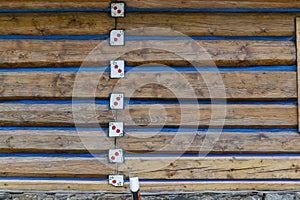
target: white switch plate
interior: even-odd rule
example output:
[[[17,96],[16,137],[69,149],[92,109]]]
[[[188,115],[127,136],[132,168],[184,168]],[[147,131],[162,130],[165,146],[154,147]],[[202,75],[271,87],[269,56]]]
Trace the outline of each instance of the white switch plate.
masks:
[[[116,110],[120,110],[124,109],[124,94],[122,93],[113,93],[115,94],[111,94],[110,97],[110,108]]]
[[[123,126],[124,126],[123,122],[109,122],[109,137],[120,137],[124,136],[123,130]]]
[[[111,17],[125,17],[125,3],[123,2],[120,2],[116,3],[111,3]]]
[[[125,76],[125,61],[123,60],[112,60],[114,61],[110,61],[110,78],[124,78]]]
[[[118,187],[120,187],[124,186],[124,175],[109,175],[108,179],[108,183],[111,185]]]
[[[110,45],[113,46],[124,46],[125,44],[125,31],[123,30],[111,30],[110,33]]]
[[[111,163],[123,163],[124,161],[124,153],[123,149],[110,149],[108,155],[110,164]]]

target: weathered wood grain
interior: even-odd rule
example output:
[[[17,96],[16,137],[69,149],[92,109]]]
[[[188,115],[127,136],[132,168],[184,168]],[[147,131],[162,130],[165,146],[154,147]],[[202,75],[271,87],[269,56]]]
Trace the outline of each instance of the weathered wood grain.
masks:
[[[182,13],[179,15],[175,13],[135,13],[127,13],[125,18],[119,18],[117,21],[117,27],[122,29],[129,30],[137,28],[155,27],[164,28],[169,28],[180,32],[187,35],[230,36],[291,36],[295,34],[294,18],[300,15],[296,13],[208,13]],[[67,34],[71,35],[90,34],[108,34],[110,30],[114,28],[115,21],[107,13],[85,12],[65,12],[63,13],[0,13],[0,27],[7,27],[0,30],[0,35],[8,35],[12,34],[21,35],[52,35]],[[150,31],[146,30],[142,33],[140,29],[138,34],[149,35],[158,35],[155,31]],[[159,35],[170,35],[170,32],[160,32]]]
[[[178,183],[178,181],[170,182],[172,181],[164,182],[150,182],[140,182],[141,188],[143,188],[143,192],[154,192],[161,193],[161,191],[168,192],[176,192],[183,191],[187,192],[204,191],[210,191],[214,190],[218,191],[223,190],[299,190],[300,186],[298,181],[279,181],[271,182],[257,181],[253,182],[249,181],[242,182],[242,181],[237,182],[231,181],[224,181],[194,182],[196,181],[188,182],[182,182]],[[60,191],[64,190],[71,191],[69,190],[78,191],[95,191],[120,192],[129,193],[129,183],[125,183],[124,187],[114,187],[107,184],[107,181],[72,181],[42,180],[24,180],[20,181],[16,180],[0,180],[0,189],[3,190],[40,191]]]
[[[300,105],[300,18],[296,18],[296,34],[297,42],[296,40],[297,56],[297,81],[298,101],[298,105]],[[298,130],[300,133],[300,106],[298,106]]]
[[[107,13],[89,13],[81,12],[71,13],[67,12],[65,13],[0,13],[0,27],[5,27],[5,28],[0,29],[0,34],[3,35],[57,35],[64,34],[69,35],[92,34],[108,34],[110,30],[114,28],[114,19],[110,17]]]
[[[145,1],[137,0],[124,0],[128,7],[139,8],[206,8],[204,9],[211,8],[300,8],[300,3],[296,0],[269,0],[265,1],[255,0],[227,0],[223,1],[213,0],[189,0],[185,1],[179,0],[168,1],[152,0]]]
[[[108,8],[111,1],[107,0],[67,0],[63,1],[57,0],[52,1],[40,0],[1,0],[0,3],[0,9],[52,9],[73,8]]]
[[[160,63],[170,65],[190,65],[196,62],[198,66],[212,64],[212,60],[217,66],[238,66],[261,65],[291,65],[296,63],[295,43],[291,41],[266,41],[230,40],[214,41],[210,40],[206,41],[172,40],[148,40],[128,41],[124,47],[119,46],[118,48],[108,46],[107,41],[91,40],[2,40],[0,43],[0,67],[21,67],[60,66],[80,66],[85,59],[85,66],[96,66],[107,65],[108,61],[113,60],[119,57],[126,60],[128,65],[134,65],[148,63]],[[96,47],[97,47],[89,57],[86,56]],[[204,54],[205,50],[209,54]],[[102,45],[98,46],[102,41]]]
[[[142,179],[280,179],[284,178],[289,179],[298,179],[300,176],[299,170],[300,158],[296,156],[288,157],[289,156],[273,157],[245,157],[240,156],[236,157],[183,157],[179,158],[171,157],[127,157],[126,162],[119,165],[119,172],[128,176],[128,174],[137,175]],[[114,172],[113,165],[107,163],[107,158],[81,158],[51,157],[0,157],[0,163],[1,169],[0,176],[4,177],[8,176],[39,177],[105,177]]]
[[[219,104],[214,106],[207,104],[183,104],[179,105],[175,104],[136,104],[134,105],[127,105],[126,109],[118,112],[118,120],[124,122],[127,127],[145,126],[152,127],[176,127],[180,126],[187,127],[206,127],[210,125],[219,127],[223,125],[226,127],[297,127],[297,105],[257,104],[230,104],[225,106]],[[107,105],[94,104],[90,103],[78,103],[73,105],[69,104],[14,104],[2,103],[0,106],[0,125],[5,126],[74,126],[76,121],[76,126],[95,126],[99,124],[106,126],[109,121],[116,121],[112,110],[109,110]]]
[[[155,153],[198,153],[202,151],[209,151],[212,153],[273,153],[299,153],[300,149],[299,145],[300,137],[298,133],[294,132],[222,132],[221,134],[214,132],[209,132],[206,136],[206,132],[149,132],[127,131],[124,138],[118,138],[117,142],[117,146],[124,149],[128,153],[140,153],[144,152]],[[114,140],[107,137],[107,132],[103,131],[94,131],[80,130],[80,132],[64,130],[17,130],[11,131],[0,131],[0,153],[30,153],[34,152],[45,153],[107,153],[107,149],[114,148]],[[203,144],[205,137],[207,141]]]
[[[120,18],[117,22],[117,27],[125,30],[137,29],[138,34],[154,36],[152,35],[157,35],[155,31],[150,31],[146,28],[153,27],[171,29],[180,33],[193,36],[197,35],[206,36],[292,36],[295,32],[295,24],[294,22],[295,18],[299,14],[281,13],[206,13],[141,13],[136,12],[132,13],[127,13],[125,18]],[[177,33],[166,30],[165,32],[161,31],[159,35],[180,35]]]
[[[125,171],[140,170],[142,172],[132,173],[142,179],[183,179],[216,179],[220,178],[229,179],[241,179],[245,178],[249,179],[272,178],[272,179],[285,178],[295,179],[300,177],[299,167],[300,161],[299,157],[288,157],[282,156],[284,157],[207,157],[203,159],[196,157],[182,157],[175,161],[170,158],[159,159],[156,157],[147,158],[127,159],[125,164],[119,166],[120,172]],[[149,172],[143,171],[145,169],[149,169]]]
[[[190,72],[165,71],[149,72],[143,72],[133,71],[126,74],[126,79],[110,79],[108,73],[96,72],[0,72],[0,99],[56,99],[89,98],[94,97],[96,98],[107,99],[112,92],[124,92],[127,98],[136,99],[188,99],[195,98],[203,100],[207,100],[211,98],[225,98],[229,100],[235,100],[240,99],[247,100],[252,99],[256,100],[285,99],[293,99],[297,98],[296,80],[296,72],[286,71],[234,71],[207,72],[202,71]],[[226,89],[223,92],[222,88]]]

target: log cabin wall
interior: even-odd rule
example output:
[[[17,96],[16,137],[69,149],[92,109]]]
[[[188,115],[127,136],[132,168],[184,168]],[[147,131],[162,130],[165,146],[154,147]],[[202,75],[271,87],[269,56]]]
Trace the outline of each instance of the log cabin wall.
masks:
[[[107,138],[107,123],[115,119],[115,113],[108,108],[109,94],[114,91],[116,81],[109,78],[109,71],[104,71],[95,92],[95,113],[89,112],[87,102],[77,101],[77,112],[81,117],[74,122],[72,102],[76,74],[87,55],[101,42],[109,38],[109,31],[115,28],[128,30],[151,27],[170,28],[189,36],[207,51],[218,68],[226,93],[226,114],[222,134],[206,157],[199,157],[198,153],[208,131],[211,111],[210,93],[200,73],[184,60],[159,50],[137,50],[121,56],[126,62],[127,71],[148,61],[161,63],[179,71],[195,91],[196,101],[179,104],[167,87],[158,87],[153,84],[147,85],[133,94],[124,111],[119,112],[118,119],[125,122],[125,136],[117,140],[118,146],[126,151],[126,162],[118,166],[119,173],[128,176],[130,171],[141,170],[135,173],[141,180],[141,188],[143,192],[223,190],[300,190],[300,184],[300,136],[298,132],[297,51],[297,18],[300,14],[300,3],[295,0],[270,0],[266,1],[250,0],[241,1],[175,0],[169,1],[147,0],[126,0],[126,17],[114,19],[110,17],[110,1],[106,0],[33,1],[1,0],[0,5],[0,84],[0,154],[0,190],[66,190],[128,192],[128,181],[123,188],[107,185],[107,176],[116,170],[107,163],[106,153],[108,149],[113,148],[114,140]],[[134,70],[122,85],[120,92],[141,80],[150,81],[158,76],[166,78],[170,84],[184,91],[189,88],[157,65],[154,71],[149,65],[147,70]],[[178,39],[167,32],[160,33],[144,31],[128,35],[130,39],[125,46],[133,45],[135,41],[157,45],[167,38],[170,46],[178,44]],[[101,70],[108,65],[108,61],[99,66],[93,66],[82,74],[82,85],[97,78],[95,71]],[[190,120],[195,109],[200,112],[200,119],[197,123]],[[97,158],[90,154],[83,140],[97,153]],[[161,107],[152,107],[157,103],[165,108],[166,118],[162,117]],[[209,139],[218,138],[218,134],[211,130]],[[84,126],[79,136],[75,125]],[[86,97],[84,91],[75,98]],[[128,119],[126,112],[130,112],[132,119]],[[188,112],[181,113],[179,108],[183,108]],[[217,113],[216,119],[223,117]],[[144,168],[154,169],[145,172]],[[98,129],[97,122],[103,127]],[[158,169],[161,163],[167,163]],[[107,54],[114,54],[108,49]]]

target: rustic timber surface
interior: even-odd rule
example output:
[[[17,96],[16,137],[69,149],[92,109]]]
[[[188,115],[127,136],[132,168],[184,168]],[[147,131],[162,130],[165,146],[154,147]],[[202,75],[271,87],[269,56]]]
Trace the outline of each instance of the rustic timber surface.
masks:
[[[296,80],[296,72],[288,71],[216,71],[199,71],[192,72],[184,71],[179,73],[166,71],[144,72],[135,71],[127,73],[125,79],[110,79],[108,72],[74,72],[0,72],[1,85],[0,88],[0,99],[61,99],[84,98],[91,98],[108,99],[110,93],[115,92],[124,92],[126,97],[133,99],[187,99],[196,98],[200,100],[208,100],[211,98],[225,98],[229,100],[270,100],[297,99]],[[98,83],[94,84],[95,91],[90,88],[96,80]],[[219,92],[213,94],[212,90],[216,90],[219,86]],[[186,80],[189,84],[182,84],[182,79]],[[209,86],[207,82],[216,82]],[[192,91],[194,96],[188,96]],[[134,86],[138,83],[143,85]],[[226,90],[222,92],[222,87]],[[178,77],[176,79],[171,77]],[[74,85],[76,80],[76,87]]]
[[[224,181],[220,183],[220,181],[198,182],[193,181],[189,182],[181,182],[178,185],[178,181],[170,182],[141,182],[140,184],[143,189],[143,192],[159,192],[164,191],[169,192],[180,191],[193,192],[198,191],[213,190],[217,191],[224,190],[296,190],[300,187],[298,181],[291,181],[287,182],[281,181],[272,182],[258,181],[253,182],[249,181],[241,181],[237,182],[231,181]],[[117,188],[107,184],[107,181],[67,181],[45,180],[21,180],[23,181],[8,180],[6,181],[0,180],[0,189],[5,190],[22,190],[55,191],[60,190],[91,191],[97,191],[120,192],[129,192],[129,183],[125,183],[124,187],[117,187]]]
[[[148,127],[180,127],[208,127],[209,125],[218,127],[223,125],[224,122],[224,127],[251,127],[253,128],[260,127],[296,128],[297,124],[297,105],[257,104],[242,104],[216,105],[198,104],[200,105],[186,104],[179,105],[173,104],[162,104],[159,106],[154,106],[150,104],[137,104],[135,105],[127,105],[125,110],[118,113],[118,120],[124,122],[127,127],[147,126]],[[74,126],[76,122],[76,126],[96,126],[99,124],[106,127],[108,122],[115,121],[115,115],[113,111],[109,110],[107,105],[96,105],[89,103],[79,103],[74,105],[70,104],[4,104],[0,104],[0,125],[5,126]]]
[[[125,47],[120,47],[116,48],[108,46],[107,41],[104,42],[102,46],[95,50],[93,56],[87,57],[90,52],[102,42],[101,40],[8,40],[0,40],[0,44],[1,48],[0,53],[2,56],[0,62],[0,66],[9,68],[16,67],[35,67],[48,66],[52,67],[59,66],[80,66],[83,62],[98,66],[107,65],[110,59],[117,59],[116,55],[126,53],[119,58],[126,60],[128,65],[134,65],[148,63],[161,63],[169,65],[173,65],[182,66],[191,65],[190,61],[202,61],[206,65],[212,61],[219,66],[240,66],[263,65],[292,65],[296,63],[295,44],[293,41],[279,41],[223,40],[219,41],[213,40],[198,40],[197,43],[207,51],[210,56],[204,54],[200,57],[196,54],[191,54],[196,47],[192,46],[190,41],[164,40],[128,41]],[[163,47],[173,49],[175,53],[154,49],[145,49],[128,52],[128,49],[133,49],[137,46],[144,46]],[[184,50],[178,48],[178,44],[183,44]]]
[[[125,138],[119,138],[117,142],[118,147],[125,149],[127,153],[141,153],[145,152],[150,153],[196,153],[200,152],[206,135],[210,138],[208,145],[204,145],[205,149],[212,148],[211,153],[221,154],[232,153],[264,153],[272,155],[272,153],[298,153],[300,149],[297,144],[300,142],[299,134],[291,131],[281,132],[269,132],[265,131],[255,132],[229,132],[225,131],[220,134],[216,132],[195,131],[191,132],[154,132],[126,131]],[[80,130],[80,132],[68,130],[17,130],[3,131],[0,131],[0,153],[22,153],[20,152],[32,153],[36,152],[43,153],[107,153],[107,149],[114,148],[114,139],[107,138],[107,131],[100,130],[96,131]]]
[[[170,28],[187,35],[196,36],[287,36],[293,36],[295,33],[295,27],[294,23],[295,17],[300,15],[297,13],[179,13],[145,13],[136,12],[132,13],[127,13],[125,18],[119,18],[116,24],[117,28],[129,30],[139,28],[151,27]],[[16,35],[60,35],[64,34],[68,35],[103,34],[108,34],[110,30],[114,28],[114,20],[107,13],[91,12],[71,12],[55,13],[49,12],[47,13],[0,13],[0,26],[6,28],[0,30],[0,34],[5,35],[15,34]],[[157,33],[149,31],[140,32],[139,30],[138,35],[157,35]],[[171,32],[163,32],[159,35],[169,35]]]
[[[107,137],[108,121],[125,121],[125,136],[117,140],[116,145],[126,151],[125,163],[118,166],[119,171],[127,176],[131,172],[140,177],[143,192],[222,190],[299,190],[300,136],[296,130],[299,120],[299,72],[291,69],[299,66],[297,49],[299,45],[299,18],[295,27],[295,18],[299,17],[300,3],[296,0],[227,0],[223,1],[193,0],[148,1],[124,0],[128,9],[125,18],[112,19],[109,13],[111,0],[68,0],[64,1],[26,0],[0,0],[0,69],[0,138],[0,190],[75,190],[119,192],[129,192],[128,183],[122,188],[112,187],[102,180],[115,172],[115,166],[107,162],[107,150],[115,147],[115,139]],[[128,67],[134,69],[137,65],[148,64],[149,71],[132,71],[122,80],[110,79],[107,71],[103,73],[101,78],[93,85],[101,73],[97,68],[108,66],[110,60],[115,59],[125,59]],[[205,71],[211,61],[223,69],[219,72],[225,91],[213,97],[227,100],[229,104],[210,104],[211,94],[205,76],[210,78],[214,90],[221,90],[212,71]],[[111,92],[124,92],[127,100],[131,99],[125,110],[116,113],[108,108],[107,101]],[[105,39],[113,28],[127,30],[125,47],[110,47]],[[164,31],[149,31],[148,27],[167,28],[180,32],[195,39],[195,43],[162,36],[174,36],[174,32]],[[163,64],[181,69],[179,78],[167,71],[153,69],[161,69]],[[188,60],[204,62],[199,67],[203,71],[188,71],[192,64]],[[221,135],[215,131],[206,132],[212,118],[214,128],[225,127]],[[193,55],[198,45],[204,48],[211,56]],[[92,71],[75,73],[84,60]],[[125,93],[141,82],[150,82],[139,88],[131,95]],[[90,98],[94,93],[98,104],[81,102]],[[208,150],[212,153],[205,158],[196,156]],[[187,101],[180,106],[174,101],[178,97]],[[195,100],[187,94],[190,88],[195,92]],[[137,46],[154,47],[127,51]],[[72,106],[71,101],[73,97],[80,101]],[[177,89],[180,93],[174,94],[169,87]],[[80,178],[102,178],[91,180],[80,180]],[[162,46],[175,52],[160,50]],[[92,50],[96,50],[93,57],[88,56]],[[99,157],[95,159],[90,153],[97,153]],[[182,79],[187,80],[191,85],[183,84]],[[91,87],[95,85],[95,91],[91,94]],[[77,133],[75,125],[82,127]],[[216,113],[212,117],[212,107]],[[152,82],[157,80],[161,85]]]
[[[138,157],[127,157],[125,163],[119,166],[119,172],[128,175],[129,171],[143,179],[272,179],[278,179],[283,178],[295,179],[299,178],[299,168],[298,163],[300,158],[296,156],[262,157],[236,156],[238,157],[207,157],[203,158],[199,157],[182,157],[175,159],[172,157],[143,157],[142,155]],[[1,157],[0,162],[1,170],[0,177],[11,176],[38,177],[101,177],[106,178],[108,174],[114,173],[113,165],[109,164],[106,157],[101,158],[59,157]]]

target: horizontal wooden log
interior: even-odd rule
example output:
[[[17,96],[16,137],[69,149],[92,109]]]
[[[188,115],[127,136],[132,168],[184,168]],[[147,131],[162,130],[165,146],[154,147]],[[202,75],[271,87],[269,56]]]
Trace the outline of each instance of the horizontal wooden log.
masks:
[[[207,100],[213,98],[221,98],[231,100],[248,100],[293,99],[297,98],[296,79],[296,72],[286,71],[244,71],[226,72],[222,71],[218,72],[186,72],[170,71],[142,72],[134,71],[126,73],[126,79],[110,79],[108,73],[98,72],[82,72],[78,73],[74,72],[4,72],[0,73],[1,86],[0,87],[0,99],[60,99],[83,98],[94,98],[107,99],[112,92],[124,92],[127,98],[136,99],[194,99]]]
[[[144,182],[140,181],[140,186],[143,190],[142,194],[145,192],[157,193],[166,192],[176,192],[180,191],[187,192],[203,191],[207,191],[234,190],[281,190],[299,190],[300,186],[299,181],[273,181],[275,182],[267,181],[257,181],[253,182],[249,181],[241,181],[237,182],[231,181],[212,181],[194,182],[196,181],[188,182],[182,182],[178,183],[178,181],[170,182]],[[0,180],[0,189],[8,191],[10,190],[33,191],[60,191],[64,190],[71,191],[69,190],[82,191],[100,191],[129,193],[129,183],[125,183],[124,187],[114,187],[107,184],[107,181],[72,181],[42,180]]]
[[[299,14],[279,13],[210,13],[141,13],[135,12],[133,13],[127,13],[125,18],[118,19],[117,23],[117,27],[125,30],[137,29],[135,34],[152,36],[157,34],[155,30],[149,31],[148,27],[166,28],[168,30],[161,31],[159,35],[174,35],[174,36],[182,34],[194,36],[196,35],[207,36],[291,36],[295,34],[295,18]],[[175,31],[181,32],[180,34],[176,32]]]
[[[72,13],[66,12],[68,13],[0,13],[0,27],[6,27],[0,30],[0,35],[59,35],[64,34],[69,35],[92,34],[108,34],[110,30],[114,28],[114,19],[110,17],[107,13],[88,13],[82,12]]]
[[[76,9],[85,8],[108,8],[111,1],[107,0],[68,0],[64,1],[56,0],[49,2],[51,1],[41,0],[23,0],[25,1],[19,0],[11,0],[13,1],[5,0],[1,0],[0,3],[0,9],[55,9],[72,8]]]
[[[117,139],[117,146],[124,149],[128,153],[142,153],[146,152],[153,153],[197,153],[205,151],[209,151],[216,154],[223,153],[300,153],[300,146],[299,148],[300,135],[295,132],[222,132],[221,134],[214,132],[199,132],[147,132],[127,131],[125,137]],[[94,131],[80,130],[79,132],[63,130],[13,130],[9,131],[0,131],[0,152],[3,153],[83,153],[107,153],[107,149],[114,148],[114,139],[107,138],[107,132],[103,131]],[[208,140],[204,143],[203,143],[204,139]]]
[[[127,13],[125,18],[118,19],[117,23],[117,27],[122,29],[129,30],[139,28],[155,27],[162,28],[169,28],[187,35],[216,36],[291,36],[295,34],[294,20],[299,14],[283,13],[193,13],[182,13],[179,15],[175,13]],[[114,19],[110,17],[107,13],[85,12],[65,12],[63,13],[0,13],[0,26],[6,28],[0,30],[0,35],[54,35],[67,34],[71,35],[94,34],[108,34],[110,30],[114,28]],[[157,35],[157,31],[149,31],[145,28],[143,33],[140,29],[138,35]],[[175,35],[177,34],[166,31],[158,33],[160,35]]]
[[[129,174],[136,175],[142,179],[284,179],[299,179],[300,176],[299,169],[300,158],[296,156],[288,157],[289,156],[273,157],[244,157],[183,157],[179,158],[173,157],[127,157],[125,163],[119,165],[119,172],[128,176]],[[108,174],[114,173],[114,164],[107,164],[107,158],[82,158],[50,157],[0,157],[0,163],[1,169],[0,176],[4,177],[9,176],[38,177],[107,177]]]
[[[152,0],[145,2],[138,0],[125,0],[126,4],[130,7],[139,8],[296,8],[300,7],[299,1],[293,0],[270,0],[266,1],[252,0],[243,0],[245,1],[233,0],[220,1],[214,0],[215,1],[204,0],[206,1],[193,0],[185,1],[177,0],[170,2],[161,2],[157,0]],[[49,2],[42,0],[28,0],[24,1],[18,0],[14,0],[10,1],[6,0],[1,0],[1,9],[38,9],[61,8],[108,8],[110,1],[106,0],[85,0],[81,1],[77,0],[60,1],[58,0]]]
[[[165,1],[162,2],[158,0],[150,0],[146,2],[138,0],[124,0],[128,7],[137,8],[206,8],[204,9],[213,8],[300,8],[300,3],[296,0],[269,0],[265,1],[255,0],[242,0],[244,1],[236,0],[227,0],[223,1],[213,0],[189,0],[185,1],[179,0],[175,0],[171,2]]]
[[[137,104],[135,105],[127,105],[126,109],[118,112],[118,121],[123,121],[127,127],[145,126],[150,127],[160,127],[164,126],[169,127],[209,127],[207,126],[219,127],[224,124],[224,127],[297,127],[297,105],[269,105],[243,104],[215,105],[213,106],[205,104],[183,104],[179,105],[173,104],[159,104],[155,105],[147,104]],[[90,103],[78,103],[73,105],[69,104],[9,104],[5,103],[0,105],[0,125],[5,126],[75,126],[96,126],[99,124],[106,126],[109,121],[115,121],[116,119],[113,111],[108,109],[108,105],[97,105]]]
[[[91,40],[64,40],[60,41],[56,40],[2,40],[0,43],[0,67],[29,67],[52,66],[80,66],[85,59],[84,66],[96,66],[107,65],[109,61],[119,57],[127,61],[127,65],[135,65],[149,63],[159,63],[178,66],[195,64],[198,66],[216,65],[221,66],[238,66],[261,65],[294,65],[296,60],[295,47],[295,43],[291,41],[265,41],[231,40],[215,41],[211,40],[205,41],[175,40],[149,40],[127,41],[126,46],[117,48],[108,45],[107,41]],[[87,56],[94,48],[93,53]]]

